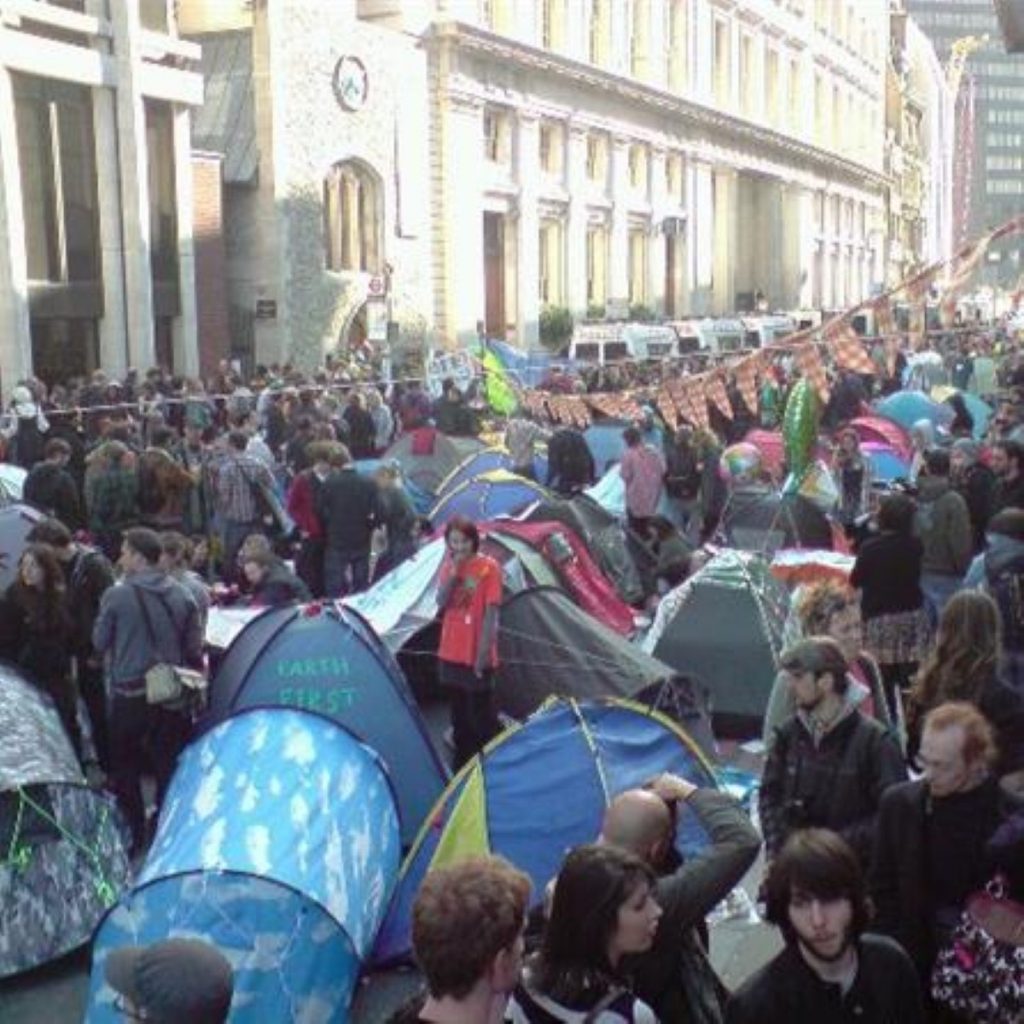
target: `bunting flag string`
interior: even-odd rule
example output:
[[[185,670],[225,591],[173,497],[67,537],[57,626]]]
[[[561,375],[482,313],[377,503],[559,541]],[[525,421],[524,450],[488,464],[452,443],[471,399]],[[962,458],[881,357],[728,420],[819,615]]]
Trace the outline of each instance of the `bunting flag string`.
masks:
[[[665,422],[669,429],[674,432],[679,426],[679,419],[678,412],[667,385],[662,385],[658,390],[656,397],[656,407],[661,417]]]
[[[831,351],[837,365],[841,368],[864,374],[874,374],[878,371],[865,349],[860,337],[849,322],[841,318],[838,322],[833,321],[823,331],[823,336]]]
[[[801,346],[795,354],[796,363],[802,374],[815,389],[819,396],[823,405],[827,404],[830,396],[830,391],[826,371],[816,344],[808,343]]]
[[[731,422],[733,418],[733,410],[722,375],[721,369],[703,375],[705,379],[704,391],[707,401],[714,405],[725,419]]]
[[[762,367],[762,358],[759,354],[745,358],[738,362],[734,369],[737,388],[744,403],[750,413],[757,414],[759,407],[757,381],[758,375]]]

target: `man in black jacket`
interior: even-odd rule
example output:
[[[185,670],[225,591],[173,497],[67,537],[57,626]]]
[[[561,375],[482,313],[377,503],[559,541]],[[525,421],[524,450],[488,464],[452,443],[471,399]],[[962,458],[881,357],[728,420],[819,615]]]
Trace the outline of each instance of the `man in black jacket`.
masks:
[[[658,875],[654,896],[663,911],[652,949],[631,959],[625,969],[633,980],[633,991],[653,1009],[660,1020],[680,1024],[720,1024],[725,992],[707,957],[699,934],[708,912],[732,890],[756,858],[761,840],[740,805],[728,794],[715,789],[700,789],[680,777],[663,773],[647,789],[626,791],[614,799],[606,812],[600,841],[625,849],[647,862]],[[711,845],[695,857],[681,862],[674,848],[676,808],[683,803],[694,814],[710,835]]]
[[[339,444],[339,450],[332,461],[333,470],[321,486],[317,499],[317,511],[325,533],[324,575],[326,595],[335,598],[362,591],[368,584],[371,538],[373,529],[383,519],[377,485],[373,479],[358,473],[345,446]]]
[[[768,920],[781,929],[787,948],[744,983],[727,1004],[726,1024],[845,1024],[923,1024],[925,1019],[921,992],[908,956],[894,941],[883,936],[864,934],[871,914],[863,876],[855,852],[835,833],[821,828],[794,832],[771,867],[765,883]]]
[[[897,939],[909,953],[923,983],[927,985],[937,951],[956,925],[967,897],[988,882],[984,848],[1000,822],[999,790],[991,771],[995,750],[991,725],[972,704],[950,703],[935,708],[925,719],[918,758],[924,770],[924,778],[892,787],[882,798],[871,876],[871,892],[877,911],[878,930]]]
[[[848,698],[847,662],[835,640],[825,637],[813,637],[795,644],[781,655],[780,664],[795,701],[797,712],[774,730],[762,778],[758,801],[768,857],[776,855],[789,835],[801,827],[825,827],[840,833],[853,847],[866,867],[870,862],[878,808],[882,793],[891,785],[906,780],[906,771],[899,745],[889,731],[877,721],[864,716]]]
[[[83,528],[84,522],[81,498],[74,480],[67,468],[72,452],[71,446],[64,439],[52,438],[46,442],[43,461],[36,463],[29,472],[23,485],[23,497],[25,501],[50,516],[57,518],[72,532]]]
[[[1019,442],[1007,439],[995,442],[991,447],[991,466],[996,478],[992,509],[994,515],[1007,508],[1024,509],[1024,447]]]

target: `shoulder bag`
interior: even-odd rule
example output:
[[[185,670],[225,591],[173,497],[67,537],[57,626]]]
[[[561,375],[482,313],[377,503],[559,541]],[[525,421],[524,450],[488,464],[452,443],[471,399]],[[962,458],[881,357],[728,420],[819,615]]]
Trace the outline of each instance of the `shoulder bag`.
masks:
[[[1024,1019],[1024,905],[1007,898],[1003,877],[996,876],[983,891],[971,895],[950,941],[939,953],[932,973],[931,992],[936,1003],[979,1024],[1006,1024]]]
[[[206,681],[203,674],[163,660],[157,660],[144,675],[147,704],[184,708],[188,693],[205,689]],[[131,586],[143,617],[151,644],[156,657],[160,658],[159,647],[148,609],[138,587]],[[169,608],[163,598],[159,598],[176,632],[179,650],[182,646],[180,633]]]

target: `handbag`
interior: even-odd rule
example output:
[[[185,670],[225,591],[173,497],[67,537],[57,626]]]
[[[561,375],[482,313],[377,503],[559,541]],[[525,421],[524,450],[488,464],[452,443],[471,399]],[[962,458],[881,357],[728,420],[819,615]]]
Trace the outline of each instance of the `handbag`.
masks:
[[[968,1018],[975,1024],[1010,1024],[1024,1019],[1024,905],[1007,898],[1004,878],[997,875],[983,890],[969,897],[961,918],[948,944],[940,951],[933,969],[931,984],[932,996],[936,1003]]]
[[[206,680],[202,673],[163,661],[158,661],[145,672],[144,678],[147,703],[153,705],[170,706],[177,705],[182,708],[190,692],[202,692],[206,686]],[[138,588],[133,586],[133,590],[145,623],[147,632],[154,651],[159,652],[156,636],[148,610]],[[173,616],[162,597],[158,597],[164,607],[169,619],[174,623]]]

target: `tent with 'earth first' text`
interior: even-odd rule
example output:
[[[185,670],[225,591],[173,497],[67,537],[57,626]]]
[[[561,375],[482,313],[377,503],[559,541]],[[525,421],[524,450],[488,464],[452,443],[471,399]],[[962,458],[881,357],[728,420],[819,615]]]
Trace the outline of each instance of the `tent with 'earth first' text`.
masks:
[[[363,617],[350,607],[327,603],[269,609],[246,625],[230,644],[211,687],[207,725],[219,723],[242,708],[261,706],[291,706],[323,714],[339,722],[381,755],[396,785],[404,844],[410,841],[447,782],[448,773],[432,743],[400,667]]]
[[[346,1024],[359,972],[372,946],[396,879],[401,855],[395,795],[380,757],[332,720],[293,708],[265,708],[240,712],[194,742],[181,756],[162,810],[156,838],[133,888],[107,914],[95,935],[87,1024],[114,1024],[124,1018],[114,1009],[115,994],[104,979],[105,962],[112,949],[150,944],[168,938],[197,938],[216,946],[231,963],[234,979],[231,1024]]]

